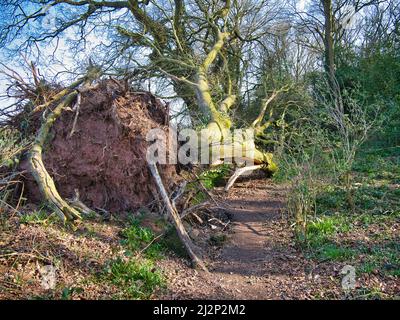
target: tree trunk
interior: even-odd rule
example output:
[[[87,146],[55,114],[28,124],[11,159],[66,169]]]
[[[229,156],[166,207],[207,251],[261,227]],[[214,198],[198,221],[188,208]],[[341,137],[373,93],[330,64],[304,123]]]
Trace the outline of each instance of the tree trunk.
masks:
[[[333,22],[334,16],[333,18],[332,1],[330,0],[322,0],[323,4],[324,11],[325,29],[324,39],[325,53],[325,70],[329,76],[329,80],[331,89],[335,90],[335,70],[334,51],[333,28]]]

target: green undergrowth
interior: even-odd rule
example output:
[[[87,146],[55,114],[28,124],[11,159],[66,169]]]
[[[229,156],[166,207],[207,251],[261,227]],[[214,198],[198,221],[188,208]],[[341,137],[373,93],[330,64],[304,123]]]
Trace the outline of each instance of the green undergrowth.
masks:
[[[205,188],[210,189],[220,186],[224,185],[227,176],[231,169],[230,170],[230,165],[226,164],[225,164],[203,171],[199,176],[200,180],[203,184]]]
[[[142,220],[140,216],[139,218],[129,218],[129,223],[121,232],[122,239],[121,244],[124,249],[124,254],[108,262],[104,270],[99,277],[99,280],[111,283],[119,289],[119,293],[112,298],[117,299],[149,299],[156,291],[165,288],[165,279],[162,273],[156,265],[156,261],[162,259],[167,249],[163,242],[157,241],[156,236],[151,229],[141,225]]]
[[[138,258],[124,259],[119,257],[109,262],[101,276],[102,280],[107,281],[118,287],[120,290],[118,294],[113,297],[117,299],[149,299],[153,295],[155,291],[165,286],[165,279],[161,272],[157,268],[152,260],[148,259],[136,259]]]
[[[44,209],[43,208],[29,213],[26,213],[20,216],[19,221],[22,224],[33,224],[45,226],[48,226],[53,224],[59,222],[58,218],[54,213],[50,214]]]
[[[126,249],[125,254],[128,255],[133,255],[136,253],[140,252],[146,257],[150,259],[160,259],[165,251],[165,246],[160,242],[155,241],[155,235],[153,231],[149,228],[141,226],[141,219],[130,219],[130,225],[123,230],[122,230],[121,234],[123,238],[121,242]]]
[[[203,170],[198,176],[198,180],[193,181],[187,184],[186,188],[186,192],[190,195],[189,203],[193,206],[202,203],[208,199],[207,190],[212,190],[213,188],[225,185],[228,176],[231,170],[229,164],[224,164],[209,169]]]
[[[393,231],[392,224],[400,222],[400,148],[372,149],[370,145],[368,149],[362,148],[357,155],[352,172],[352,194],[354,201],[354,212],[348,205],[346,189],[340,185],[320,185],[316,193],[314,203],[307,222],[305,235],[301,238],[297,238],[301,247],[305,253],[306,257],[320,261],[341,261],[355,266],[358,274],[377,273],[396,277],[400,277],[400,248],[398,235]]]

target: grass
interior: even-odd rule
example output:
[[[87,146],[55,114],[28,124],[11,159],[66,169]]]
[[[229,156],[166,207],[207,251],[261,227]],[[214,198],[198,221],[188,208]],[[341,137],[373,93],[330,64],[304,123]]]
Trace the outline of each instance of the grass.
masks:
[[[391,237],[377,244],[363,243],[347,244],[340,241],[341,235],[352,232],[352,221],[349,219],[340,219],[329,217],[323,219],[318,219],[318,221],[310,223],[307,232],[308,238],[305,246],[306,254],[309,258],[316,259],[320,261],[346,261],[355,265],[356,269],[359,274],[369,274],[378,272],[384,275],[388,275],[400,277],[400,246],[398,239]]]
[[[45,226],[51,225],[57,221],[57,217],[51,214],[49,215],[46,211],[42,210],[38,210],[31,213],[25,214],[22,215],[19,220],[21,224],[39,224]]]
[[[341,216],[328,217],[318,218],[308,224],[307,229],[307,240],[305,246],[307,254],[310,258],[314,258],[321,261],[331,260],[340,261],[348,260],[354,256],[354,250],[345,246],[341,245],[335,241],[335,236],[342,232],[347,232],[351,230],[351,226],[348,222],[348,220]]]
[[[326,261],[330,260],[337,261],[347,261],[352,258],[354,257],[355,253],[353,249],[345,247],[343,247],[337,244],[333,243],[328,243],[321,246],[312,253],[315,253],[311,256],[321,261]]]
[[[124,260],[119,257],[109,263],[105,270],[101,275],[102,280],[111,282],[114,285],[121,289],[121,293],[115,298],[144,299],[148,299],[153,295],[154,291],[165,286],[165,280],[160,271],[156,268],[151,260],[143,259],[140,260],[136,259],[132,259]]]
[[[337,214],[339,215],[319,217],[313,220],[308,224],[307,229],[307,233],[309,238],[313,239],[323,237],[331,236],[339,232],[346,232],[351,229],[351,225],[350,225],[347,217]]]
[[[125,249],[124,255],[116,258],[108,263],[105,269],[100,275],[98,280],[108,282],[118,287],[121,292],[114,298],[119,299],[149,299],[156,290],[165,287],[165,280],[162,274],[155,265],[155,261],[162,258],[165,251],[165,246],[161,243],[156,243],[153,231],[140,225],[141,217],[135,219],[131,217],[130,223],[121,233],[123,238],[121,243]]]
[[[148,228],[144,227],[140,225],[140,219],[131,219],[130,225],[121,232],[123,239],[121,242],[127,249],[126,253],[128,256],[143,249],[147,246],[146,250],[144,251],[144,255],[148,258],[156,259],[161,258],[163,253],[165,249],[162,243],[156,242],[152,243],[155,238],[154,232]]]
[[[315,257],[319,259],[335,260],[352,259],[358,256],[358,249],[349,247],[342,239],[345,235],[356,238],[360,236],[370,236],[373,240],[390,241],[393,237],[393,231],[390,226],[400,220],[400,146],[382,146],[371,139],[357,153],[351,174],[351,187],[350,191],[346,189],[345,181],[341,181],[335,173],[329,174],[332,170],[327,164],[336,165],[336,161],[324,160],[324,149],[313,153],[310,161],[308,152],[300,152],[296,154],[283,155],[280,172],[273,178],[277,181],[287,181],[292,189],[288,195],[288,213],[295,221],[296,240],[307,253],[308,257]],[[379,232],[368,233],[373,229],[379,229]]]
[[[361,264],[359,270],[360,273],[372,273],[379,272],[397,277],[400,277],[400,245],[398,241],[390,241],[383,245],[378,245],[370,247],[360,247],[360,253],[364,254],[363,262]]]
[[[353,184],[355,208],[355,212],[351,212],[346,201],[346,193],[343,187],[329,185],[320,189],[317,195],[315,205],[315,215],[309,219],[306,229],[306,242],[301,244],[308,258],[326,261],[345,261],[355,266],[358,274],[367,274],[378,273],[384,276],[400,277],[400,247],[398,237],[393,231],[392,225],[400,220],[400,148],[389,148],[391,149],[367,150],[360,150],[353,168]],[[344,235],[353,235],[356,239],[359,233],[361,238],[368,236],[369,241],[343,242]],[[371,291],[361,294],[370,297],[380,295],[376,292]],[[376,228],[377,232],[369,233],[370,227]]]

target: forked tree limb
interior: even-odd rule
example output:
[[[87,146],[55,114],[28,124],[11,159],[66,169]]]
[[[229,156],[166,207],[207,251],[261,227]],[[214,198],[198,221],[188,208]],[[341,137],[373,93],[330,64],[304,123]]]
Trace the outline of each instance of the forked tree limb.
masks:
[[[228,191],[232,186],[237,179],[242,175],[247,172],[253,171],[259,169],[263,167],[263,165],[256,165],[252,166],[247,166],[237,169],[235,172],[228,181],[225,187],[225,191]]]
[[[271,95],[265,102],[261,109],[259,114],[257,118],[253,121],[252,126],[253,127],[261,126],[260,125],[264,117],[269,104],[273,101],[278,94],[280,92],[274,91]]]
[[[191,240],[184,227],[178,212],[171,202],[166,191],[160,175],[156,164],[148,162],[148,166],[155,181],[161,196],[166,206],[167,210],[171,216],[179,237],[186,249],[192,261],[192,266],[195,268],[200,268],[204,270],[204,271],[208,271],[202,260],[197,256],[193,249],[193,244]]]
[[[290,88],[289,86],[285,86],[275,91],[274,91],[269,98],[265,100],[264,105],[263,105],[257,118],[253,121],[252,126],[254,128],[259,129],[256,131],[260,132],[264,131],[269,125],[271,122],[272,115],[273,113],[273,109],[270,110],[269,120],[263,125],[261,125],[261,124],[263,120],[267,109],[270,103],[282,92],[287,92]]]

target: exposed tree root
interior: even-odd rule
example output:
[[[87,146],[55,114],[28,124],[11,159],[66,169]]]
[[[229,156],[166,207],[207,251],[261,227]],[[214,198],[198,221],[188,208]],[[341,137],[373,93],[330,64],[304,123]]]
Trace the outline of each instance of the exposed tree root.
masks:
[[[52,104],[56,103],[60,101],[69,93],[84,82],[86,78],[84,77],[79,79],[66,88],[55,95],[47,102],[41,105],[36,106],[31,112],[32,114],[40,111],[47,108],[48,107]]]
[[[85,205],[79,198],[79,193],[78,189],[75,189],[75,195],[73,199],[69,200],[68,201],[72,207],[76,209],[83,214],[89,216],[99,216],[97,213]]]
[[[194,246],[182,223],[181,219],[177,210],[173,205],[170,200],[164,186],[156,164],[150,163],[148,165],[156,183],[162,198],[166,206],[167,210],[171,216],[179,237],[186,249],[192,261],[192,266],[195,268],[200,268],[208,272],[208,271],[202,260],[197,256],[193,249]]]
[[[79,91],[74,89],[83,83],[84,89],[89,87],[93,80],[98,78],[101,74],[101,70],[90,64],[86,75],[73,83],[68,87],[57,94],[46,104],[36,107],[34,113],[51,105],[51,103],[59,102],[57,106],[50,113],[44,120],[41,126],[30,151],[29,156],[30,171],[36,181],[43,196],[48,204],[63,221],[71,221],[81,219],[81,213],[86,214],[94,213],[79,200],[79,196],[77,192],[75,198],[70,205],[60,196],[56,188],[53,180],[46,169],[43,162],[42,156],[42,152],[51,129],[55,122],[62,113],[64,109],[68,108],[78,96],[77,108],[78,113],[80,101]]]

